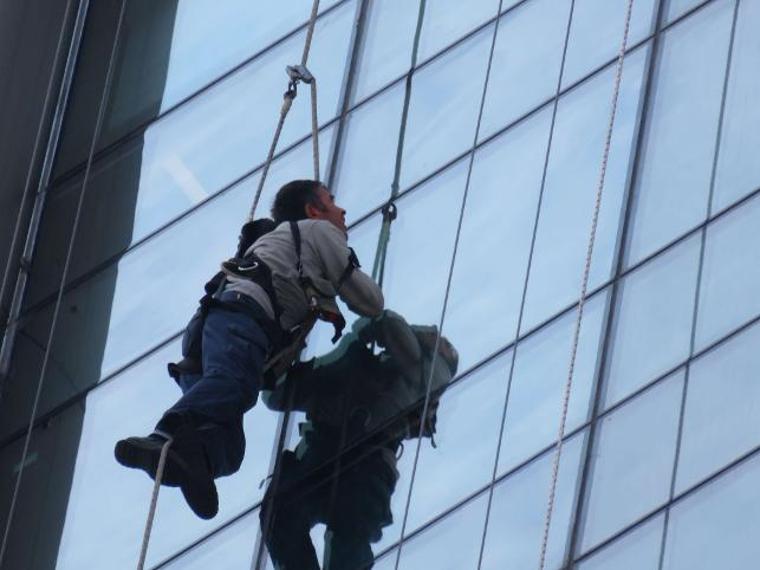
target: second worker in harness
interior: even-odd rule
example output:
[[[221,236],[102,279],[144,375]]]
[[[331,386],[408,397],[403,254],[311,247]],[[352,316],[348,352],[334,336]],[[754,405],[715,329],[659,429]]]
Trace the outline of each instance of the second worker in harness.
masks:
[[[242,425],[243,414],[254,406],[261,388],[265,364],[278,354],[280,368],[291,363],[303,338],[317,316],[334,324],[337,338],[344,322],[334,301],[337,295],[358,315],[375,317],[384,309],[382,291],[359,267],[358,260],[347,244],[345,211],[336,205],[328,189],[319,181],[297,180],[284,185],[277,193],[272,209],[274,221],[252,245],[238,248],[238,257],[222,264],[222,270],[206,286],[207,295],[201,300],[201,307],[189,324],[183,339],[183,361],[169,368],[183,392],[182,397],[164,413],[148,437],[130,437],[116,442],[116,460],[128,467],[141,469],[155,478],[162,446],[171,438],[162,484],[179,487],[192,510],[201,518],[212,518],[218,510],[218,498],[214,478],[238,471],[244,455],[245,441]]]

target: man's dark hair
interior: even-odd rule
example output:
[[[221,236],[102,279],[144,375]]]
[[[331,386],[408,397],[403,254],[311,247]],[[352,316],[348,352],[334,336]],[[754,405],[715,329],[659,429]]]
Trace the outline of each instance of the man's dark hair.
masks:
[[[306,207],[309,203],[320,208],[321,204],[318,197],[318,189],[324,186],[321,181],[313,180],[295,180],[286,184],[279,189],[273,203],[271,210],[272,217],[277,225],[285,221],[297,221],[307,218]]]

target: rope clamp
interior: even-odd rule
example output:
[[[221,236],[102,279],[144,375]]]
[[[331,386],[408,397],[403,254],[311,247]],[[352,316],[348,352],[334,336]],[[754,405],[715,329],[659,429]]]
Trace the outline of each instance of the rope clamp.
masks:
[[[286,71],[292,83],[296,83],[302,82],[310,85],[314,80],[314,77],[305,65],[299,64],[298,65],[286,66]]]
[[[381,211],[384,219],[390,222],[394,221],[397,217],[397,206],[393,201],[389,201],[383,206]]]

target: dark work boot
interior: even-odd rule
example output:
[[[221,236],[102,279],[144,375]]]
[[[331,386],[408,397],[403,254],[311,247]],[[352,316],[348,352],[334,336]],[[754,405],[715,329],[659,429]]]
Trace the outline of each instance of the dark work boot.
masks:
[[[185,425],[177,429],[169,448],[161,484],[169,486],[179,486],[188,504],[195,514],[204,519],[213,518],[218,511],[218,495],[212,474],[201,442],[197,435],[197,430],[191,426]],[[115,456],[118,462],[126,467],[142,469],[154,480],[157,471],[161,450],[167,439],[163,434],[154,433],[146,437],[131,437],[118,441],[115,447]]]

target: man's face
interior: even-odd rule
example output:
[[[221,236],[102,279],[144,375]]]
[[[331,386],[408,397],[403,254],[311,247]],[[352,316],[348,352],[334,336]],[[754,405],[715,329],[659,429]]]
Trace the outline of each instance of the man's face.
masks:
[[[345,233],[347,230],[345,220],[345,210],[336,205],[333,196],[326,188],[322,187],[317,190],[317,198],[320,206],[307,205],[307,215],[313,219],[322,219],[328,221],[340,229]]]

